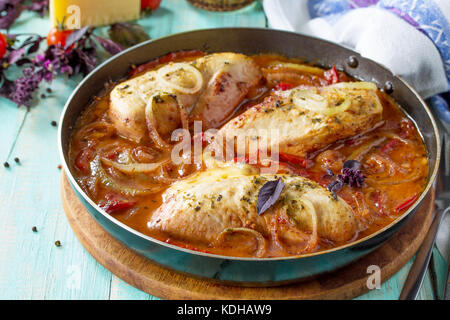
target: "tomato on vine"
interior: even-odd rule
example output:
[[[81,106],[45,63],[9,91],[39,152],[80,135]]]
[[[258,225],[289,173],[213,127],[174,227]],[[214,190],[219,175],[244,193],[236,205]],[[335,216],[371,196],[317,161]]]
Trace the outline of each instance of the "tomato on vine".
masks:
[[[141,0],[141,10],[146,10],[150,9],[151,10],[155,10],[160,6],[161,0]]]
[[[60,29],[56,27],[53,27],[49,32],[46,39],[47,39],[47,43],[49,46],[52,45],[59,45],[63,48],[65,46],[67,37],[74,31],[72,30],[66,30]]]
[[[0,59],[3,58],[7,50],[8,43],[7,42],[6,36],[4,34],[0,33]]]

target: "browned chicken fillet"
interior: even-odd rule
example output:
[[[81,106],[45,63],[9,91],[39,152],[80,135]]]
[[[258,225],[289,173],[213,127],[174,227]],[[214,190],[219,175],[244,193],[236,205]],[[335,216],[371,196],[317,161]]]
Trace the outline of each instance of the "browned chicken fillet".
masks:
[[[235,135],[254,136],[259,136],[259,130],[275,130],[276,135],[268,132],[268,148],[274,150],[274,146],[278,146],[280,152],[288,153],[303,156],[310,152],[321,149],[338,140],[350,137],[371,129],[382,120],[382,106],[376,92],[376,84],[364,82],[353,83],[341,83],[324,87],[301,89],[295,89],[279,92],[269,97],[262,103],[254,106],[223,126],[219,133],[230,141]]]
[[[356,234],[356,221],[350,206],[339,198],[309,179],[293,175],[256,175],[249,167],[245,168],[229,167],[204,171],[172,185],[163,195],[163,203],[153,215],[148,225],[149,229],[162,233],[172,238],[195,244],[211,245],[222,239],[224,233],[236,231],[259,234],[259,239],[276,237],[278,242],[288,243],[305,242],[304,246],[296,246],[300,251],[295,253],[304,253],[308,245],[310,250],[317,246],[317,242],[307,244],[306,238],[313,235],[339,242],[351,239]],[[256,203],[259,190],[268,180],[277,180],[280,176],[285,185],[277,203],[262,215],[257,214]]]
[[[230,53],[217,53],[202,57],[189,63],[171,63],[119,84],[113,89],[110,95],[110,105],[109,114],[119,134],[132,140],[139,142],[144,136],[148,135],[147,128],[149,124],[146,108],[150,100],[154,98],[155,120],[161,135],[170,136],[171,130],[181,127],[180,106],[184,108],[191,121],[196,120],[202,120],[204,130],[216,127],[228,118],[245,96],[250,88],[258,83],[262,76],[259,68],[252,59],[242,54]]]

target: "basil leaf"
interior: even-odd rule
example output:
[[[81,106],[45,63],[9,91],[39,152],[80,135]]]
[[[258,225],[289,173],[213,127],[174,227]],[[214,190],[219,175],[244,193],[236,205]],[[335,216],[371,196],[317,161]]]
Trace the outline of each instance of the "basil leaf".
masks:
[[[115,23],[109,28],[108,32],[109,38],[118,44],[125,48],[130,47],[139,43],[151,39],[143,27],[137,24],[131,23]]]
[[[72,46],[75,42],[79,41],[86,33],[88,30],[88,26],[86,26],[84,27],[76,30],[69,34],[66,40],[65,49],[67,49]]]
[[[122,51],[124,49],[120,45],[111,40],[99,37],[94,35],[95,38],[99,43],[109,54],[114,55]]]
[[[347,160],[343,165],[343,169],[347,168],[349,169],[356,170],[360,170],[361,166],[360,162],[356,160]]]
[[[278,199],[285,185],[281,179],[281,178],[276,179],[278,180],[269,181],[264,184],[259,191],[257,201],[257,210],[258,216],[262,214],[274,204]]]

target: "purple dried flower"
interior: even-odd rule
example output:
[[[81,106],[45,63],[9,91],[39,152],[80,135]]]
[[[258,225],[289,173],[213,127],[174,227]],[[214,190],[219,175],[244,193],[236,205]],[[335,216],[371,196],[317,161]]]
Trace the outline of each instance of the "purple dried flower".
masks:
[[[355,160],[348,160],[344,163],[342,171],[342,175],[338,175],[338,179],[339,179],[344,182],[343,183],[347,184],[351,187],[358,187],[358,188],[363,186],[365,177],[361,172],[360,167],[361,169],[361,165],[359,161]]]
[[[22,0],[0,0],[0,29],[8,29],[19,16],[23,10],[24,8],[22,4]]]
[[[344,164],[340,174],[338,175],[336,180],[332,181],[327,187],[328,191],[334,192],[339,191],[345,184],[351,187],[355,187],[359,188],[363,186],[365,177],[360,170],[361,166],[360,162],[356,160],[347,160]]]
[[[18,78],[14,82],[14,90],[10,94],[9,98],[19,106],[24,105],[29,107],[33,92],[39,87],[39,85],[43,78],[43,73],[40,71],[36,71],[30,67],[23,70],[23,76]]]

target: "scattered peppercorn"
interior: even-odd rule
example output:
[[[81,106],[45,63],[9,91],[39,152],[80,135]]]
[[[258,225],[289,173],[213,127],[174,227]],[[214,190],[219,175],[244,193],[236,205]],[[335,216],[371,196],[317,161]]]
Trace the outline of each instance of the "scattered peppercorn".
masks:
[[[17,157],[15,157],[14,160],[16,163],[20,163],[20,159]]]
[[[61,246],[61,242],[58,240],[56,241],[55,242],[55,246],[60,247]]]
[[[45,94],[41,94],[40,98],[41,97],[43,99],[47,98],[46,97],[46,95]]]
[[[51,125],[55,127],[57,126],[57,123],[54,119],[52,122],[51,120]]]
[[[60,171],[62,169],[62,165],[58,165],[57,167]]]
[[[8,162],[4,162],[4,164],[3,164],[5,168],[9,168],[10,166]]]
[[[46,91],[47,93],[51,93],[52,91],[52,89],[51,88],[47,88]]]
[[[33,232],[37,232],[38,231],[36,226],[33,226],[32,229]]]

